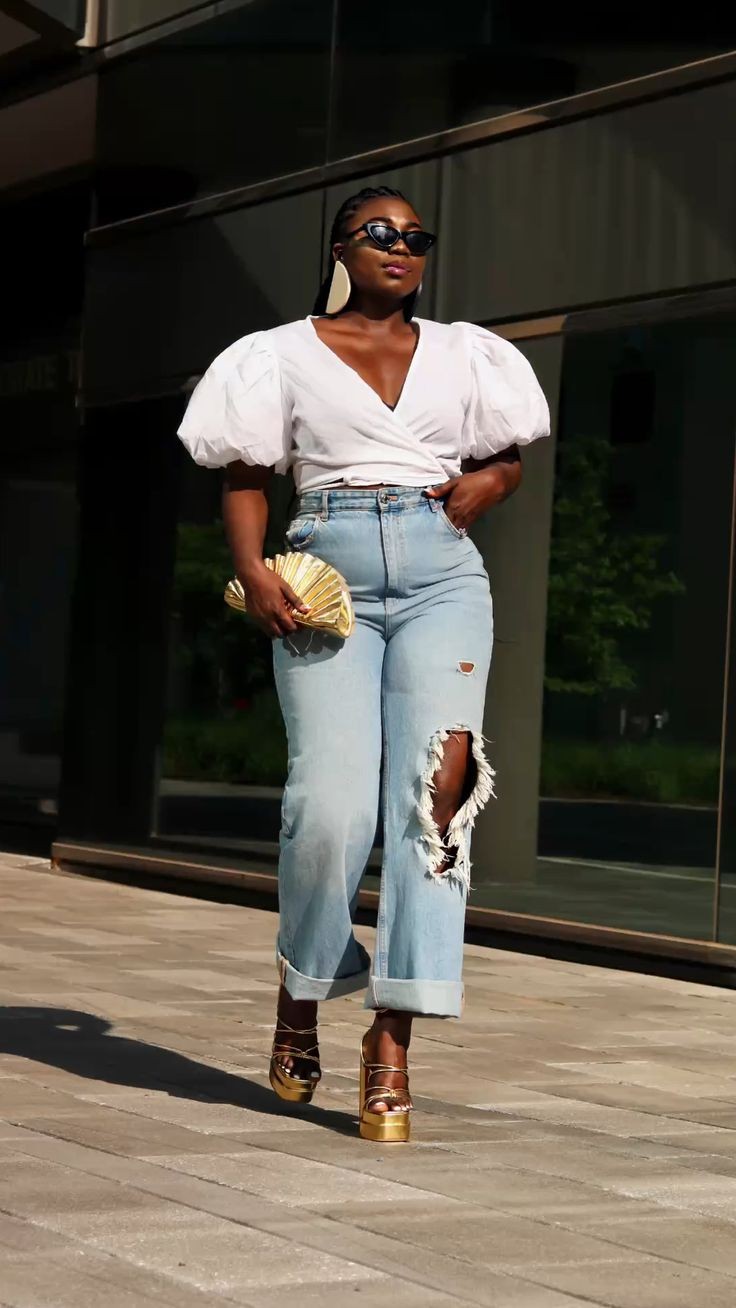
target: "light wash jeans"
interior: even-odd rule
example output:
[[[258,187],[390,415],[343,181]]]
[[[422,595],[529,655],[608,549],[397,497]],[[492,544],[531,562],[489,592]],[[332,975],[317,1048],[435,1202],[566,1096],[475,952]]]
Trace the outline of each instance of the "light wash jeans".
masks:
[[[476,546],[450,522],[442,506],[419,489],[397,487],[374,490],[315,491],[303,494],[285,535],[290,549],[313,553],[339,569],[349,585],[356,614],[355,630],[345,641],[307,628],[274,642],[275,678],[289,743],[288,779],[283,798],[279,872],[280,920],[278,959],[282,980],[293,999],[322,1000],[368,987],[365,1006],[458,1017],[463,1003],[462,966],[464,915],[470,868],[470,835],[476,814],[493,792],[493,772],[483,753],[482,721],[492,644],[492,609],[488,578]],[[443,839],[433,819],[432,779],[442,758],[444,740],[455,730],[472,733],[473,787]],[[354,937],[351,918],[376,831],[380,803],[383,815],[384,851],[374,964]],[[449,850],[456,851],[449,869],[443,873]]]

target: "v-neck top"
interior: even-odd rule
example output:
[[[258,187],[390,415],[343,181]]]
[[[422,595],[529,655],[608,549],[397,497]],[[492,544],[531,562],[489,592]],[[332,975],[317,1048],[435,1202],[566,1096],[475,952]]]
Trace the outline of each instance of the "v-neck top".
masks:
[[[291,468],[298,492],[342,485],[430,486],[459,474],[463,458],[484,459],[514,445],[524,445],[549,433],[549,409],[530,363],[510,342],[469,322],[446,324],[415,318],[418,340],[399,399],[392,410],[366,381],[318,336],[311,317],[243,337],[217,356],[194,390],[178,433],[198,465],[218,468],[236,460],[285,472]]]

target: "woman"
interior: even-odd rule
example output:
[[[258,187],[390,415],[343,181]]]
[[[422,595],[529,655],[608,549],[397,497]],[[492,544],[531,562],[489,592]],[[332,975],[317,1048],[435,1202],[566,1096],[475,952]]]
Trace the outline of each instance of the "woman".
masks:
[[[482,720],[492,641],[492,610],[487,573],[466,531],[479,516],[517,489],[521,474],[518,447],[548,433],[549,411],[531,367],[513,345],[469,323],[446,325],[412,316],[429,249],[435,242],[401,192],[382,187],[363,190],[343,204],[332,227],[330,271],[311,317],[238,340],[215,360],[193,394],[179,434],[198,464],[227,467],[222,515],[249,613],[274,640],[275,680],[289,740],[289,767],[282,812],[278,961],[281,979],[270,1080],[283,1099],[309,1101],[320,1077],[316,1024],[318,1001],[367,987],[366,1005],[375,1015],[361,1046],[360,1133],[368,1139],[409,1139],[408,1051],[413,1015],[460,1016],[463,930],[471,831],[476,814],[492,793],[493,772],[483,753]],[[262,561],[269,478],[291,467],[300,499],[285,536],[291,550],[308,551],[338,568],[351,588],[356,628],[344,642],[296,623],[300,600]],[[352,917],[380,806],[384,829],[383,868],[373,964],[352,933]]]

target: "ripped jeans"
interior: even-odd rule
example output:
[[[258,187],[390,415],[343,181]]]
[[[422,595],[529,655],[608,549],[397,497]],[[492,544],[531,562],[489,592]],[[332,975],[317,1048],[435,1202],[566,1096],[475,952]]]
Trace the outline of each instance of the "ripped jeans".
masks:
[[[280,921],[278,955],[281,978],[293,999],[320,1000],[367,988],[366,1006],[442,1016],[460,1016],[463,1000],[462,967],[465,900],[469,886],[471,831],[476,814],[493,792],[493,772],[483,753],[482,720],[494,629],[488,578],[476,546],[450,522],[440,501],[429,499],[420,488],[304,492],[286,534],[289,549],[307,551],[337,567],[350,586],[356,617],[355,631],[344,641],[308,628],[274,642],[275,678],[289,743],[288,779],[283,798],[279,872]],[[454,731],[471,733],[469,792],[443,838],[434,821],[432,784],[447,736]],[[359,886],[376,833],[380,803],[385,841],[374,962],[353,936],[352,922]]]

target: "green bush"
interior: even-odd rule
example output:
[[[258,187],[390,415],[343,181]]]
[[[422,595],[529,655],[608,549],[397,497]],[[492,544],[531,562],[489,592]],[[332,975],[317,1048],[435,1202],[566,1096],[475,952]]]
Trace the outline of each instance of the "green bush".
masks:
[[[287,767],[287,744],[280,711],[275,693],[264,692],[253,699],[251,706],[228,718],[191,718],[169,719],[164,730],[162,770],[166,778],[268,785],[283,785]]]
[[[561,444],[559,469],[556,478],[549,569],[545,689],[566,695],[589,696],[636,689],[640,676],[631,641],[636,634],[649,632],[656,609],[664,599],[682,595],[685,587],[663,561],[668,543],[666,536],[622,530],[613,517],[608,501],[614,450],[607,439],[577,437]]]
[[[601,799],[616,798],[674,804],[716,804],[718,795],[720,761],[718,750],[702,746],[653,741],[594,743],[547,740],[542,749],[541,792],[545,797],[594,798]]]

